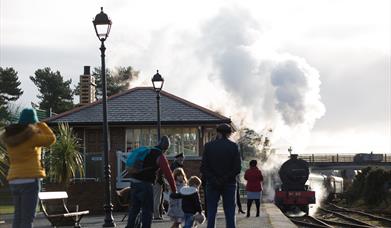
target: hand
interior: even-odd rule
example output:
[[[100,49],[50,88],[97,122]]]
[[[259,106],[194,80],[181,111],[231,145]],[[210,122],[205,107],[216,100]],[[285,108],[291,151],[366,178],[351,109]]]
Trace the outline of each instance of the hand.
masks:
[[[181,194],[179,193],[171,193],[170,196],[170,198],[175,199],[181,198]]]

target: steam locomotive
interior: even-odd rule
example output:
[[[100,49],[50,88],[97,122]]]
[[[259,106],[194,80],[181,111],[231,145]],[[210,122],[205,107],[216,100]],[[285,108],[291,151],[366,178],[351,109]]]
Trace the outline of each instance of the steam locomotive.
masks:
[[[277,206],[285,213],[291,211],[297,211],[298,209],[308,214],[309,210],[309,204],[315,204],[316,201],[315,196],[315,191],[311,191],[306,184],[309,177],[309,166],[307,162],[301,159],[299,159],[297,154],[291,154],[290,159],[284,163],[280,166],[279,175],[282,183],[283,184],[276,189],[274,201]]]

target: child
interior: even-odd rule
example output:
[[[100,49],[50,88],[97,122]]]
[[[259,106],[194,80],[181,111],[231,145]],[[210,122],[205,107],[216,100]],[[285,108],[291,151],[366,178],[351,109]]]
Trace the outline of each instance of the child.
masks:
[[[183,216],[184,218],[184,213],[182,209],[182,199],[175,199],[171,198],[169,203],[169,207],[167,215],[172,219],[174,223],[171,227],[172,228],[179,228],[179,226],[182,222]],[[176,183],[177,190],[178,189],[180,189],[187,184],[187,178],[185,173],[183,169],[181,168],[176,168],[173,172],[173,176]]]
[[[198,192],[201,185],[201,179],[196,176],[191,176],[188,182],[188,186],[185,186],[181,188],[179,192],[182,199],[182,209],[184,213],[184,215],[185,223],[184,228],[192,228],[194,224],[194,218],[195,216],[202,217],[202,211],[199,193]],[[198,219],[196,220],[200,223],[202,223],[203,222]]]

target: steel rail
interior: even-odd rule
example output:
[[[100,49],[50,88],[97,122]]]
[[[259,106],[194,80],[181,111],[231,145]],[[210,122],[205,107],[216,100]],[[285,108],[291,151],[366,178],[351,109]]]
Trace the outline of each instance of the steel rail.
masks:
[[[371,228],[374,226],[367,226],[358,224],[348,223],[341,222],[329,220],[323,219],[318,219],[328,224],[333,225],[345,227],[360,228]]]
[[[330,203],[328,204],[336,208],[341,210],[342,211],[354,213],[369,217],[376,220],[383,221],[390,223],[391,223],[391,219],[390,219],[380,216],[375,215],[360,211],[356,210],[354,210],[338,206],[334,204]]]
[[[367,223],[361,221],[345,215],[341,214],[341,213],[326,209],[319,207],[319,209],[325,212],[334,214],[335,215],[339,217],[352,222],[358,224],[369,227],[376,227],[372,225],[371,224]]]
[[[318,224],[313,223],[304,221],[300,221],[299,219],[295,218],[290,218],[290,220],[294,223],[298,225],[301,225],[307,227],[324,228],[328,228],[333,227],[315,218],[312,218],[312,220],[315,220]],[[307,218],[310,216],[305,216],[307,217],[302,217],[302,219]]]

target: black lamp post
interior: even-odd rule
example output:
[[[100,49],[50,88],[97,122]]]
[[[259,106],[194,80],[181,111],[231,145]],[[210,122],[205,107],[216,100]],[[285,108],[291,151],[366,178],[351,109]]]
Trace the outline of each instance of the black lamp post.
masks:
[[[111,27],[112,23],[108,16],[103,11],[103,7],[101,7],[101,13],[97,14],[93,22],[96,34],[101,42],[101,45],[100,49],[101,53],[101,74],[103,98],[102,97],[103,113],[103,131],[104,153],[104,164],[105,186],[105,203],[104,207],[105,213],[105,218],[104,222],[103,227],[115,227],[115,225],[112,213],[113,207],[111,199],[111,175],[110,166],[108,160],[109,145],[108,132],[107,107],[107,88],[106,84],[105,63],[105,49],[104,42],[107,38],[109,34]]]
[[[157,95],[156,100],[157,98],[157,142],[159,142],[161,137],[160,130],[161,130],[160,111],[160,92],[163,88],[164,80],[163,78],[159,73],[157,69],[157,73],[153,76],[152,81],[153,86],[155,91]]]

